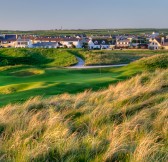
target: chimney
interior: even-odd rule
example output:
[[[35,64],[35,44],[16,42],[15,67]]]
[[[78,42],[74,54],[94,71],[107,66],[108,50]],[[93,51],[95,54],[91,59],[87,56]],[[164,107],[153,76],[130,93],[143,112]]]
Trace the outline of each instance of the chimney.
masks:
[[[165,41],[163,40],[165,40],[163,36],[161,39],[161,44],[164,45]]]

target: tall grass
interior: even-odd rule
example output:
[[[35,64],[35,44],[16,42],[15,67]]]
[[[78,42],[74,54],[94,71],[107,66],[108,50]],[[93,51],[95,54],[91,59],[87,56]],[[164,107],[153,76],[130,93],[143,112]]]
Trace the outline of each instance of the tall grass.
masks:
[[[136,60],[138,60],[142,58],[151,56],[159,54],[168,54],[168,51],[166,50],[157,51],[143,50],[108,50],[103,50],[87,51],[83,51],[79,50],[77,51],[73,51],[77,53],[75,54],[81,57],[85,58],[85,64],[88,65],[97,65],[108,64],[106,65],[113,64],[127,64]]]
[[[0,110],[0,161],[4,162],[9,161],[25,162],[32,161],[63,161],[72,162],[76,161],[115,162],[166,162],[168,159],[168,70],[157,70],[154,72],[147,72],[137,76],[127,81],[119,83],[115,86],[110,86],[108,89],[97,92],[86,91],[76,95],[63,94],[49,99],[44,99],[40,97],[32,98],[23,104],[9,105]]]

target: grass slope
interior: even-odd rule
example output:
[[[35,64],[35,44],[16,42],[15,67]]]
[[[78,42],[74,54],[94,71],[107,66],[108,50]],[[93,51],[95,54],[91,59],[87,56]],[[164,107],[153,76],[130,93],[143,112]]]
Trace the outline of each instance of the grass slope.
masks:
[[[23,104],[9,105],[0,110],[0,159],[2,162],[13,161],[22,162],[35,161],[59,161],[72,162],[77,161],[114,162],[118,161],[125,162],[131,161],[138,162],[166,162],[168,158],[168,98],[168,71],[165,65],[164,69],[151,72],[145,72],[126,81],[118,83],[116,86],[111,85],[108,89],[95,92],[87,91],[75,95],[65,94],[53,97],[46,100],[39,97],[30,99]],[[158,60],[157,56],[151,60]],[[161,63],[160,59],[157,63]]]
[[[91,89],[95,91],[99,90],[103,88],[107,88],[111,84],[116,84],[116,83],[127,79],[135,75],[144,71],[153,70],[157,68],[166,68],[168,64],[168,55],[157,55],[147,59],[143,59],[139,61],[132,63],[129,65],[124,67],[116,68],[93,69],[75,70],[64,69],[52,68],[47,68],[24,66],[20,66],[22,67],[16,66],[11,68],[9,67],[2,67],[0,74],[0,106],[2,106],[11,103],[16,103],[25,101],[31,97],[40,95],[41,96],[48,97],[59,94],[66,93],[70,93],[72,94],[81,92],[87,89]]]
[[[11,65],[28,65],[41,66],[50,67],[54,66],[63,67],[72,65],[77,63],[77,59],[72,54],[67,51],[69,50],[59,49],[61,50],[55,49],[0,49],[0,66]]]
[[[71,50],[73,51],[69,51],[73,54],[84,58],[85,60],[85,64],[88,65],[101,65],[122,64],[127,64],[145,57],[147,57],[159,54],[168,54],[168,51],[166,50],[153,51],[149,50],[99,50],[91,51],[75,50]]]

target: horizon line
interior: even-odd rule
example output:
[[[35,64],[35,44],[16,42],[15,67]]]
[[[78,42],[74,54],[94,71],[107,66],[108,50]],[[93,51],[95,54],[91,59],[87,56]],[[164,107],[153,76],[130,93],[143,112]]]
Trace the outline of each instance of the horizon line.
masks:
[[[122,30],[137,29],[156,29],[154,30],[158,29],[159,30],[164,29],[168,29],[168,27],[164,28],[166,27],[161,28],[163,27],[156,28],[158,27],[151,27],[137,28],[130,27],[126,27],[124,28],[82,28],[74,29],[76,28],[69,29],[71,28],[65,29],[67,28],[63,29],[32,29],[28,30],[16,29],[17,30],[11,29],[0,29],[0,31],[55,31],[60,30],[58,31],[63,31],[67,30],[70,31],[75,30],[73,31],[84,30]]]

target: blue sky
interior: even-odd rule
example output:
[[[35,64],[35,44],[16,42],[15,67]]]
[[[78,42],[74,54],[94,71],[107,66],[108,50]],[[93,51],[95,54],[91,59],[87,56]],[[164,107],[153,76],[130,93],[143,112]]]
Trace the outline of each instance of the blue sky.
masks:
[[[22,30],[45,29],[57,29],[61,28],[61,26],[65,29],[72,29],[111,28],[168,28],[168,0],[0,0],[0,30],[5,29]]]

